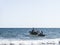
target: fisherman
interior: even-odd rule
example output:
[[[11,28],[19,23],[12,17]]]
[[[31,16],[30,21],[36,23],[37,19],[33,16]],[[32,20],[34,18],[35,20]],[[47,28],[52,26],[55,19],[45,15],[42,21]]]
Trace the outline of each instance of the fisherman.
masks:
[[[41,31],[40,34],[43,34],[43,31]]]
[[[30,34],[35,35],[37,35],[39,33],[33,29],[35,28],[33,28],[31,32],[30,30]]]
[[[38,36],[46,36],[42,33],[44,32],[42,30],[39,35],[38,33]]]
[[[33,27],[32,33],[33,32],[35,32]]]

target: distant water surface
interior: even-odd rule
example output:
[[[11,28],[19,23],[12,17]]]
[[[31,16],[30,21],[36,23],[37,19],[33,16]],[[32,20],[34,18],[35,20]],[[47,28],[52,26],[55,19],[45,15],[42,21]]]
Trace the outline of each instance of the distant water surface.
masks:
[[[32,28],[0,28],[0,39],[16,39],[29,40],[35,40],[48,39],[60,38],[60,28],[35,28],[36,31],[43,31],[43,32],[46,36],[45,37],[35,36],[30,35],[29,32],[30,30],[31,32]]]

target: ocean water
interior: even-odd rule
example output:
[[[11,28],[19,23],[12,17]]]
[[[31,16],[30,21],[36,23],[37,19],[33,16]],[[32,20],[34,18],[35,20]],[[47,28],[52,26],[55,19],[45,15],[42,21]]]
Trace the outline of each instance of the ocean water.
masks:
[[[31,32],[32,28],[0,28],[0,45],[60,45],[60,28],[35,28],[35,31],[43,31],[43,32],[46,36],[45,37],[37,36],[33,36],[29,34],[29,32],[30,30]]]
[[[38,40],[47,39],[51,39],[60,38],[60,28],[35,28],[36,31],[43,31],[43,32],[46,36],[45,37],[37,36],[33,36],[29,34],[29,30],[30,31],[33,29],[31,28],[0,28],[0,39],[12,39],[25,40]]]

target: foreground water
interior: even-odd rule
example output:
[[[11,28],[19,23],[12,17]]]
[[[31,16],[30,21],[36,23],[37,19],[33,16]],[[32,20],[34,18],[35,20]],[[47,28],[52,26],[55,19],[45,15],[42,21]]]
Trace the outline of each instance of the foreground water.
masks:
[[[60,45],[60,39],[50,39],[38,40],[11,40],[3,39],[5,40],[0,40],[0,45]]]

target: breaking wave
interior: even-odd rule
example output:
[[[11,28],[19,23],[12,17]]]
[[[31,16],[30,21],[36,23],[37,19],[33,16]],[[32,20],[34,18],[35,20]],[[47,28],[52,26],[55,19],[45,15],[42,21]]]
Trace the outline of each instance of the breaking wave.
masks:
[[[60,39],[49,39],[37,40],[21,40],[9,39],[0,39],[0,45],[60,45]]]

